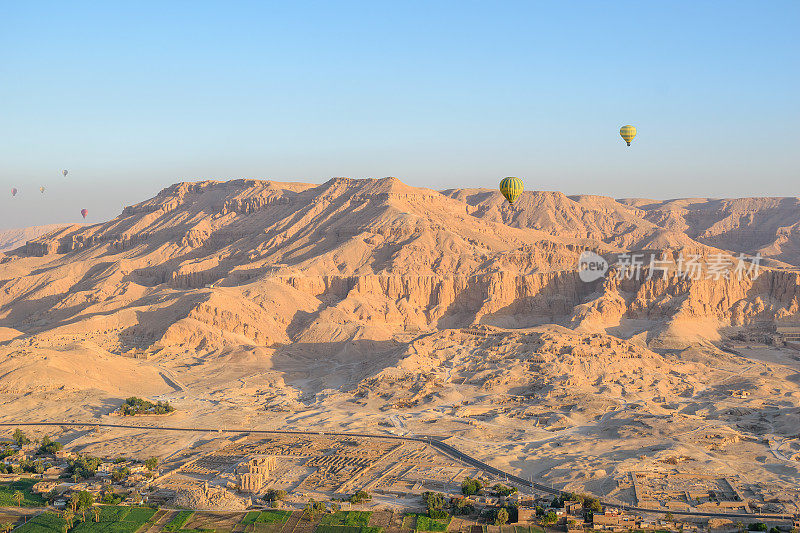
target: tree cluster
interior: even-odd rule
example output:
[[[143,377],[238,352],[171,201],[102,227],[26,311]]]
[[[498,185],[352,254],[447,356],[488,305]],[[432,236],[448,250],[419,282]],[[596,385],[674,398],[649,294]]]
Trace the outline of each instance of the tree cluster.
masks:
[[[470,496],[478,494],[482,490],[483,486],[479,479],[473,479],[468,477],[463,480],[461,487],[462,493],[466,496]]]
[[[490,508],[485,510],[482,514],[482,518],[488,523],[496,525],[504,525],[510,522],[518,522],[518,509],[516,504],[509,504],[498,508]]]
[[[362,490],[357,492],[350,497],[348,501],[352,504],[357,504],[372,500],[371,494]]]
[[[117,494],[112,491],[106,491],[101,498],[101,502],[105,504],[116,505],[122,502],[122,496]]]
[[[286,499],[288,495],[286,491],[281,489],[268,489],[264,497],[264,500],[270,502],[281,501]]]
[[[554,511],[550,511],[546,513],[543,512],[540,521],[543,525],[550,525],[554,524],[558,521],[558,517]]]
[[[515,487],[511,487],[503,485],[499,483],[493,486],[492,489],[500,496],[509,496],[514,494],[518,492],[518,489]]]
[[[76,512],[90,508],[94,504],[95,500],[93,494],[87,491],[81,491],[79,492],[73,493],[69,501],[70,506],[72,510]]]
[[[475,509],[470,500],[466,497],[452,498],[448,499],[444,494],[429,491],[425,491],[422,495],[423,502],[426,508],[428,516],[432,519],[436,519],[441,520],[446,519],[451,515],[467,515],[475,513]]]
[[[45,436],[42,441],[38,451],[39,454],[49,453],[50,454],[54,454],[59,451],[63,449],[63,444],[56,441],[52,441],[49,437]]]
[[[141,414],[167,414],[175,411],[175,408],[167,402],[157,401],[155,404],[149,401],[138,397],[131,397],[126,399],[125,403],[119,408],[119,412],[124,416],[133,416]]]
[[[20,447],[31,442],[29,438],[18,428],[16,428],[13,434],[12,438],[16,445]]]
[[[120,467],[114,469],[111,474],[112,479],[116,482],[119,482],[127,478],[130,474],[130,469],[127,467]]]
[[[422,494],[423,503],[424,503],[426,507],[428,516],[433,519],[445,519],[449,516],[445,510],[449,504],[444,494],[427,491]]]
[[[72,475],[73,477],[90,478],[94,476],[99,466],[103,461],[99,458],[93,457],[86,455],[81,455],[73,459],[68,459],[68,470]]]
[[[40,458],[35,460],[30,460],[20,461],[18,465],[5,465],[0,462],[0,473],[11,473],[18,474],[27,472],[29,473],[42,474],[46,469],[52,467],[51,463],[42,461]]]
[[[320,501],[315,501],[312,497],[307,503],[304,509],[303,514],[304,517],[310,520],[314,520],[318,515],[324,513],[326,510],[326,506],[324,502]]]
[[[602,512],[602,506],[597,498],[577,493],[564,493],[554,498],[551,505],[554,508],[563,508],[566,501],[577,501],[581,503],[585,513]]]

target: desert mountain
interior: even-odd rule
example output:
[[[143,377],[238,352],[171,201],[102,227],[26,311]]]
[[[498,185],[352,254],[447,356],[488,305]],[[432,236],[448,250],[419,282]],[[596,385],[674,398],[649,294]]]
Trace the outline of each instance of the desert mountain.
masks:
[[[778,320],[796,320],[800,312],[799,200],[761,198],[729,200],[620,200],[537,191],[524,193],[512,208],[493,190],[436,191],[408,186],[393,178],[360,180],[337,178],[320,185],[249,180],[178,183],[102,224],[61,227],[0,256],[0,419],[113,420],[111,412],[131,393],[167,399],[178,405],[171,424],[191,426],[303,427],[452,435],[459,446],[518,472],[601,493],[618,484],[610,479],[642,465],[633,459],[648,448],[653,462],[684,456],[702,468],[723,464],[789,480],[800,479],[794,458],[764,464],[759,435],[773,434],[793,450],[800,399],[794,359],[782,352],[762,354],[757,362],[723,350],[713,343],[740,330],[766,330]],[[674,273],[629,279],[612,270],[604,278],[584,283],[576,270],[579,255],[587,249],[610,258],[621,252],[653,252],[672,259],[687,253],[703,258],[761,253],[765,264],[758,276],[684,279]],[[707,452],[705,443],[732,440],[751,447]],[[749,400],[730,397],[730,388],[753,391]],[[577,477],[574,462],[581,462],[584,478]],[[146,444],[131,441],[144,456]]]
[[[9,229],[0,231],[0,252],[11,250],[15,249],[26,244],[27,241],[35,239],[65,226],[62,224],[50,224],[52,225],[36,226],[24,228]]]
[[[457,190],[442,192],[408,186],[394,178],[359,180],[337,178],[320,185],[247,180],[175,184],[148,201],[126,208],[120,216],[104,224],[62,227],[7,254],[1,267],[0,320],[5,340],[69,339],[81,334],[114,354],[154,346],[213,349],[228,345],[270,345],[277,342],[363,339],[386,340],[403,333],[483,323],[517,328],[551,322],[603,331],[631,320],[650,320],[677,332],[686,321],[709,326],[698,334],[713,337],[720,326],[763,323],[797,314],[800,295],[798,272],[781,267],[800,264],[793,239],[800,220],[798,199],[687,200],[663,202],[613,199],[536,191],[524,194],[512,208],[495,191]],[[581,282],[576,273],[577,256],[587,248],[603,253],[631,250],[761,253],[775,265],[756,279],[682,280],[678,278]]]

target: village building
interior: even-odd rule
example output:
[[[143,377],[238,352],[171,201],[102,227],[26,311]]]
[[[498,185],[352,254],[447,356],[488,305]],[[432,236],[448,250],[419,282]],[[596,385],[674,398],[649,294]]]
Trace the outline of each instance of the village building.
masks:
[[[566,531],[570,532],[574,532],[583,531],[586,525],[583,519],[566,519]]]
[[[52,491],[58,485],[58,481],[39,481],[32,486],[31,489],[33,492],[41,494],[46,494]]]
[[[43,477],[50,478],[57,478],[67,472],[68,466],[65,464],[58,465],[52,466],[46,469],[43,473]]]
[[[565,511],[567,515],[573,515],[577,516],[580,512],[581,514],[583,509],[583,505],[580,501],[574,500],[569,501],[565,501],[563,505]]]
[[[630,515],[614,510],[608,509],[603,514],[597,513],[593,513],[592,524],[593,529],[597,530],[624,531],[637,528],[637,523],[641,522],[641,517]]]

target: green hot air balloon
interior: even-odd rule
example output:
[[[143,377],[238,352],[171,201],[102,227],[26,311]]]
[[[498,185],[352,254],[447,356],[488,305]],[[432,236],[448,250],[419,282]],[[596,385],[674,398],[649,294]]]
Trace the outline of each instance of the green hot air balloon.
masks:
[[[523,191],[524,187],[523,181],[517,177],[505,177],[500,183],[500,191],[510,204],[513,204]]]

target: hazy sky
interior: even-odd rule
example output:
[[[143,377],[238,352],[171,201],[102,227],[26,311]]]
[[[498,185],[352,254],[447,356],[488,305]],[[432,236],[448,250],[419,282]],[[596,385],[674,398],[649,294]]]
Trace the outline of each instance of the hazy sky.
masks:
[[[175,181],[245,177],[322,182],[333,176],[368,177],[396,176],[410,184],[436,188],[495,187],[503,175],[520,175],[528,188],[625,197],[800,195],[800,5],[799,1],[573,2],[411,2],[189,2],[6,2],[0,20],[0,228],[80,220],[80,208],[88,208],[90,222],[115,217],[124,205],[144,200]],[[640,133],[629,149],[617,134],[620,125],[634,124]]]

